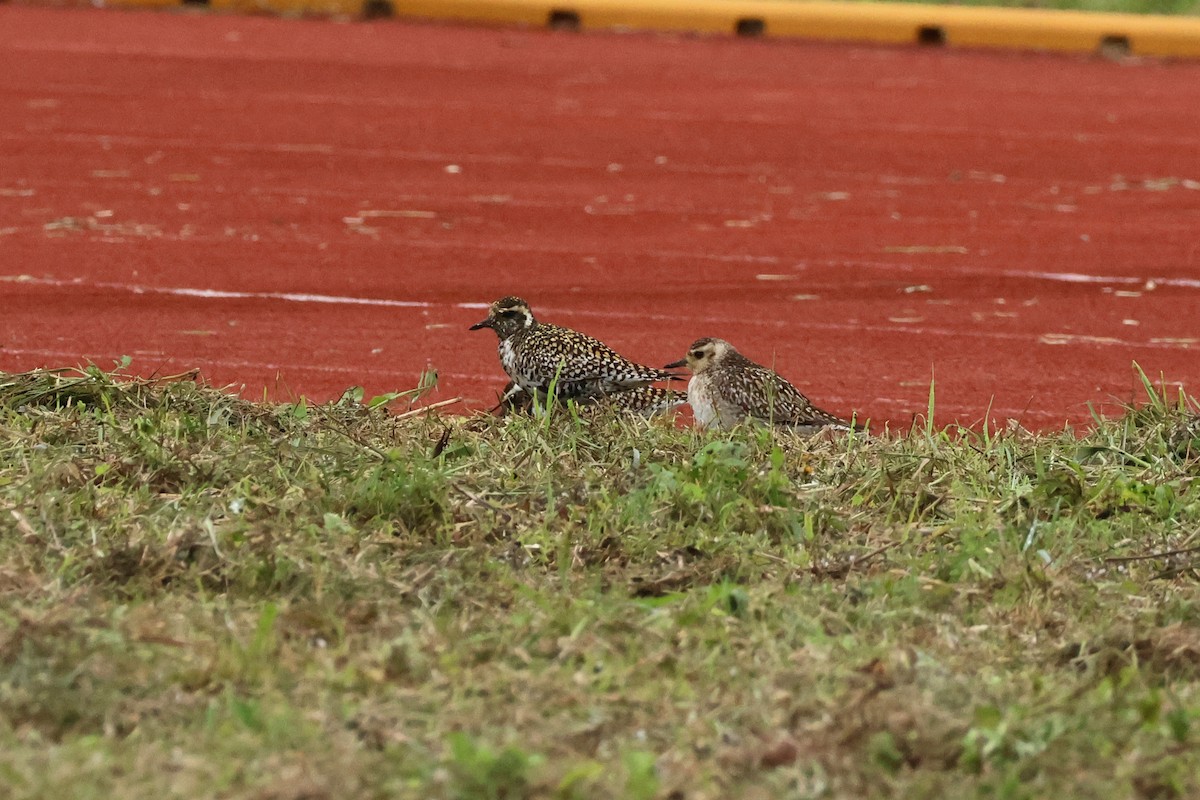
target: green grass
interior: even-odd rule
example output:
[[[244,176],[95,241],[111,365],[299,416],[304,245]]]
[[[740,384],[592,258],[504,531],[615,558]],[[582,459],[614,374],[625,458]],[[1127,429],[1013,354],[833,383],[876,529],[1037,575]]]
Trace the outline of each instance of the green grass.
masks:
[[[360,393],[328,405],[256,405],[185,381],[149,383],[95,371],[0,376],[0,785],[6,798],[602,798],[959,797],[1183,798],[1200,796],[1200,426],[1185,400],[1148,389],[1146,405],[1083,436],[934,430],[923,425],[895,438],[795,439],[752,428],[712,436],[657,423],[561,413],[546,419],[404,417],[362,404]]]
[[[970,6],[1045,9],[1170,15],[1200,15],[1200,0],[911,0],[911,2],[928,3],[936,5],[961,5]],[[877,0],[862,0],[866,2],[874,2]]]

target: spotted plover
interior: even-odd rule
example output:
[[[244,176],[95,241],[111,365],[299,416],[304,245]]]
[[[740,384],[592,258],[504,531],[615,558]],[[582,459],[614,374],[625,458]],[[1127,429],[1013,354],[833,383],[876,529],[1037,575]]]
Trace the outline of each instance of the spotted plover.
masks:
[[[545,395],[554,384],[558,399],[588,399],[668,380],[679,379],[679,374],[638,364],[625,358],[593,337],[561,326],[537,321],[526,302],[518,297],[508,296],[491,303],[487,317],[469,329],[492,328],[499,338],[498,350],[502,366],[517,388],[531,395]]]

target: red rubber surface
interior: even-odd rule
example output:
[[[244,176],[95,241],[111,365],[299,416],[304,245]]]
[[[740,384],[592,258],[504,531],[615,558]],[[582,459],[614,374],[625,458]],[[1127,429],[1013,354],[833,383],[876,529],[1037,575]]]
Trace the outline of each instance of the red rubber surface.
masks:
[[[940,421],[978,422],[987,409],[1039,429],[1087,419],[1087,404],[1138,397],[1130,361],[1196,391],[1200,378],[1200,64],[1116,64],[1096,59],[636,35],[579,35],[418,25],[0,6],[0,302],[0,369],[110,361],[128,353],[142,374],[199,367],[212,382],[327,399],[356,382],[375,392],[410,387],[427,363],[441,371],[439,400],[463,394],[479,406],[503,384],[492,333],[466,330],[483,312],[468,305],[519,292],[544,318],[594,333],[630,357],[658,365],[677,359],[697,336],[722,335],[753,358],[773,363],[825,408],[905,425],[924,405],[935,370]]]

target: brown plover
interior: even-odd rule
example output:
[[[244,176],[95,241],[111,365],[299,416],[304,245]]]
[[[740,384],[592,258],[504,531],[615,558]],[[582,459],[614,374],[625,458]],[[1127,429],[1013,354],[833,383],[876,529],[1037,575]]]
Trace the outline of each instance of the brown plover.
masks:
[[[851,424],[814,406],[807,397],[774,371],[748,359],[727,342],[717,338],[701,338],[691,345],[685,358],[668,365],[664,369],[672,369],[686,365],[693,371],[687,393],[697,426],[727,429],[748,418],[759,420],[809,433],[822,429],[850,430]]]

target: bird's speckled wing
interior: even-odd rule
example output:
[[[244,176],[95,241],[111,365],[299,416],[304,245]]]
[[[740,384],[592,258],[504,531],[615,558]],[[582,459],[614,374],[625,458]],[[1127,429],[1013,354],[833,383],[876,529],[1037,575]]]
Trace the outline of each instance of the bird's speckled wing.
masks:
[[[748,416],[782,425],[807,426],[835,426],[849,428],[848,423],[833,415],[814,406],[809,399],[787,381],[770,369],[757,365],[732,371],[722,378],[726,381],[726,399],[740,407]]]
[[[675,390],[650,386],[641,386],[608,394],[599,399],[599,404],[605,404],[621,411],[649,416],[670,411],[687,403],[687,393]]]
[[[678,408],[687,402],[687,395],[680,391],[650,386],[640,386],[590,398],[580,399],[581,408],[598,410],[609,408],[622,413],[636,414],[648,417],[671,411]],[[533,409],[533,396],[522,390],[514,390],[514,384],[510,381],[503,392],[504,396],[497,408],[503,413],[531,413]]]
[[[595,338],[573,330],[550,324],[541,324],[529,331],[514,348],[516,370],[529,381],[546,387],[556,376],[565,389],[568,384],[577,384],[578,394],[589,394],[639,386],[676,377],[673,373],[638,364],[622,356]]]

